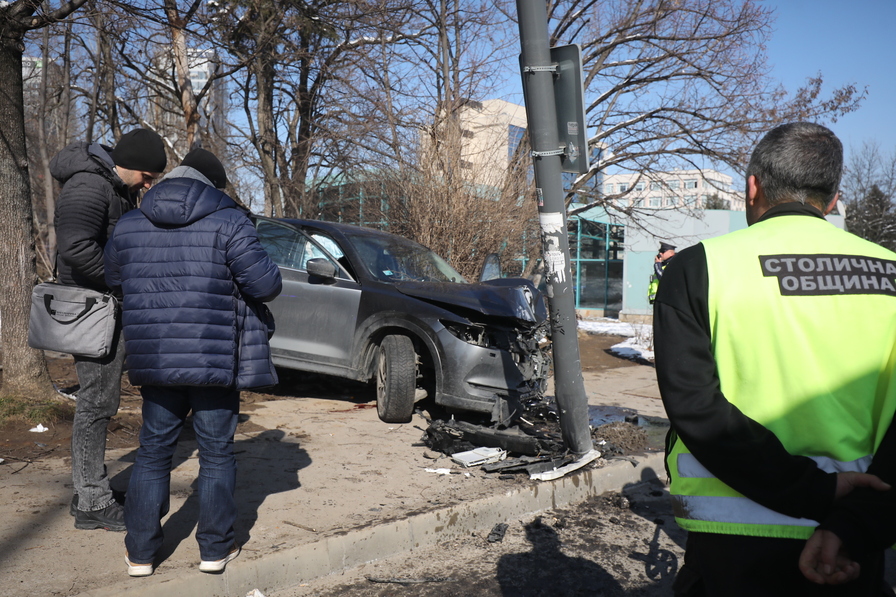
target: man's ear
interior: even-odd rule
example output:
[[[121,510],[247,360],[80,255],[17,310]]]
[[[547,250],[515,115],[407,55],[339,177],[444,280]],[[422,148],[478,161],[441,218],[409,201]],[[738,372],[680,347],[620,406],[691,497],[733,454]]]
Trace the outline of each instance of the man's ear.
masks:
[[[761,184],[758,180],[755,175],[752,175],[747,178],[747,191],[746,198],[747,202],[751,204],[755,202],[757,198],[761,193]]]
[[[823,213],[825,216],[829,214],[833,211],[836,206],[840,196],[840,192],[838,191],[830,202],[827,206]]]

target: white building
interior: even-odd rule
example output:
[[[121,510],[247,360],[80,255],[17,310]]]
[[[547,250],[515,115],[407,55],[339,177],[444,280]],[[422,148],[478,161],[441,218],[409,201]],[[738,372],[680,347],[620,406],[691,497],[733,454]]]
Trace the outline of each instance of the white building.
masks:
[[[732,177],[717,171],[708,169],[700,170],[692,170],[673,170],[668,172],[636,173],[605,175],[601,187],[602,195],[615,201],[622,205],[642,208],[667,209],[684,207],[693,208],[703,208],[712,201],[714,196],[726,203],[715,207],[737,211],[745,211],[744,194],[732,190]]]
[[[496,185],[504,175],[519,145],[524,142],[527,124],[525,107],[498,99],[479,101],[468,101],[459,113],[462,141],[462,168],[466,171],[473,182],[486,185]]]

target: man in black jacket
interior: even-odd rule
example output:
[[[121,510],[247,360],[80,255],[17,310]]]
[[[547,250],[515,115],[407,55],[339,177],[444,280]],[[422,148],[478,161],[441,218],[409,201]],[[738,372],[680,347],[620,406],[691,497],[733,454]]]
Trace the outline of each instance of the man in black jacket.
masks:
[[[51,173],[63,186],[56,205],[55,222],[58,249],[56,258],[57,278],[60,283],[108,291],[104,278],[103,249],[118,219],[136,206],[137,193],[152,183],[165,169],[167,161],[163,140],[154,131],[136,129],[122,136],[114,149],[97,143],[76,142],[63,149],[51,162]],[[123,509],[113,497],[104,462],[108,421],[118,411],[124,354],[116,338],[108,356],[98,359],[75,357],[75,364],[80,386],[73,425],[71,453],[74,494],[70,511],[75,517],[75,528],[124,531]]]
[[[654,342],[658,383],[672,429],[667,444],[667,467],[677,523],[689,531],[684,562],[674,585],[675,595],[710,597],[895,595],[884,581],[884,553],[896,540],[896,430],[896,296],[896,254],[833,226],[824,217],[836,204],[842,168],[842,144],[830,129],[811,123],[789,123],[769,131],[754,150],[746,172],[746,228],[703,241],[680,252],[666,268],[654,308]]]

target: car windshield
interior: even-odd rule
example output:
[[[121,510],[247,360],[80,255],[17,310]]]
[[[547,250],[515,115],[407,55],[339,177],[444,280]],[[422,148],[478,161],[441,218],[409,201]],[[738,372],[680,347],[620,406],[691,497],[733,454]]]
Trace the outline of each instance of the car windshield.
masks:
[[[350,241],[359,255],[366,269],[378,280],[388,282],[406,280],[466,283],[465,279],[443,259],[432,251],[416,243],[400,237],[362,234],[349,236]]]

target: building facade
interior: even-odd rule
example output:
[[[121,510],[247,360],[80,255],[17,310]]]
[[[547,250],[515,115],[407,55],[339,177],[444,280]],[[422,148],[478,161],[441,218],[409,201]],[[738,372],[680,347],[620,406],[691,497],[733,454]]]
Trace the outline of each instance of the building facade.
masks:
[[[630,173],[606,175],[601,183],[600,189],[603,196],[615,202],[620,206],[653,209],[725,209],[735,211],[744,211],[745,207],[744,194],[733,190],[731,177],[718,171],[707,169],[701,170],[673,170],[668,172]]]

